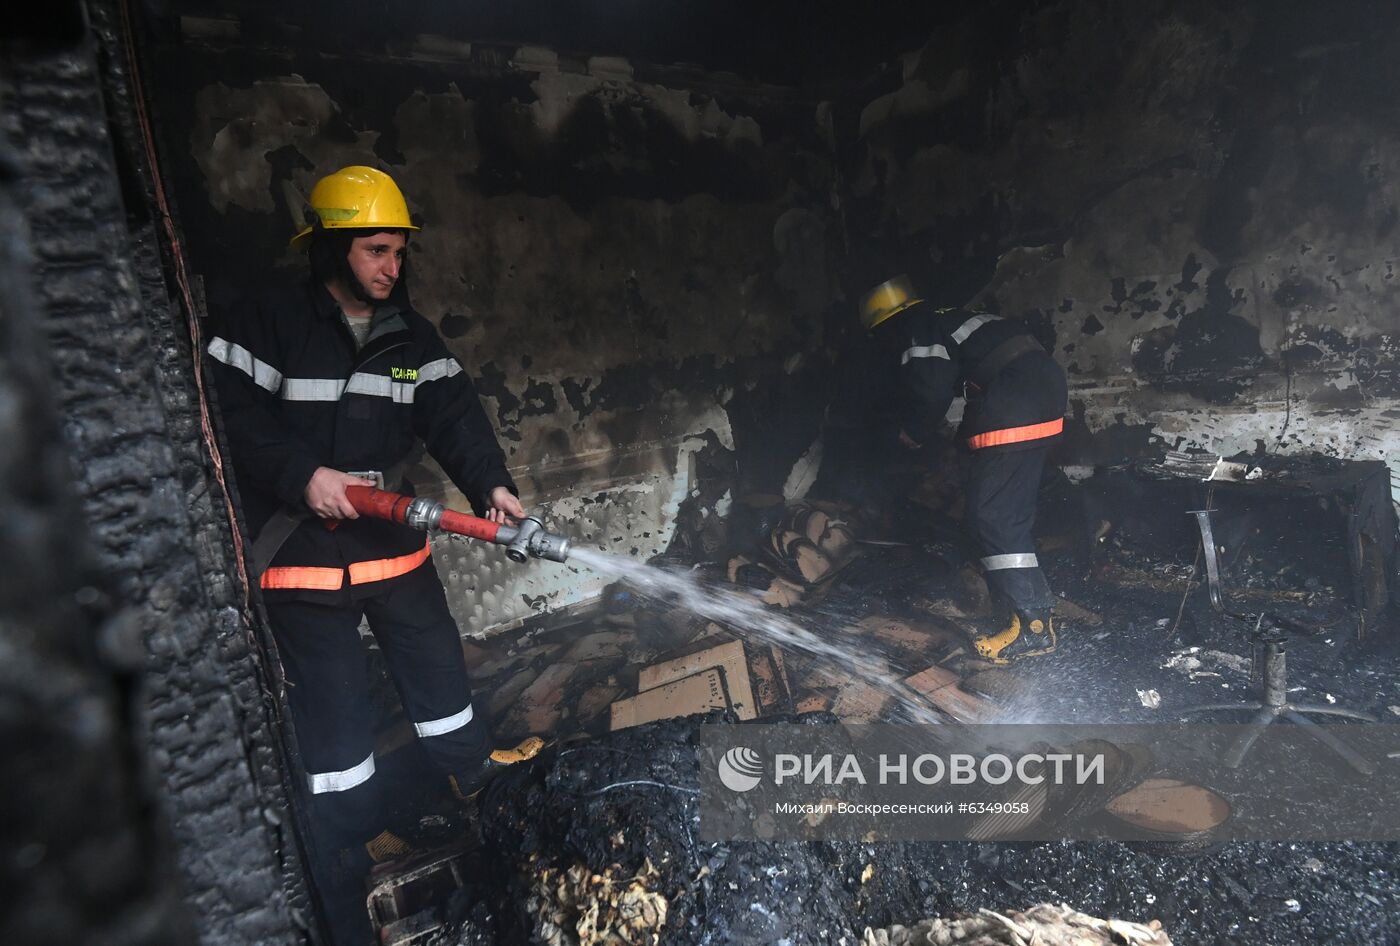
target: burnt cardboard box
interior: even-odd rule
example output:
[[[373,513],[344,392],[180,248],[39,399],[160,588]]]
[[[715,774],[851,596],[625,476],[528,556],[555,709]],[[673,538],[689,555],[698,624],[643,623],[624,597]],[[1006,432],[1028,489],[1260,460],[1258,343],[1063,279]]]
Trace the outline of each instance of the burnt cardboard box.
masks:
[[[827,692],[823,691],[809,694],[796,702],[795,711],[799,714],[826,711],[831,709],[834,703],[834,696]]]
[[[712,668],[615,702],[611,706],[610,730],[615,731],[658,720],[680,717],[729,707],[723,671],[717,668]]]
[[[748,653],[748,666],[757,703],[758,715],[763,716],[793,712],[792,691],[781,649],[774,645],[756,648]]]
[[[877,721],[892,697],[878,686],[856,681],[847,684],[840,689],[831,708],[831,712],[846,722],[868,723]]]
[[[642,668],[638,676],[638,692],[642,693],[711,668],[722,670],[730,704],[740,719],[754,719],[758,714],[758,705],[755,699],[744,643],[733,640],[720,643],[712,643],[694,652],[673,658]]]

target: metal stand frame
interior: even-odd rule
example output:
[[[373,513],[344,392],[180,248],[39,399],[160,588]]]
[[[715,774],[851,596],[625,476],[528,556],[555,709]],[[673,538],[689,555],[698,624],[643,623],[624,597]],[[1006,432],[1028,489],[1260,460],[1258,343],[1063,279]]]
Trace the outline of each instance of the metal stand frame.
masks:
[[[1333,716],[1376,722],[1375,716],[1341,707],[1291,703],[1288,698],[1285,628],[1308,632],[1307,626],[1262,611],[1255,618],[1251,639],[1255,646],[1255,667],[1262,684],[1262,697],[1253,701],[1192,706],[1179,711],[1182,716],[1207,712],[1253,710],[1257,711],[1246,729],[1225,753],[1224,762],[1229,768],[1237,768],[1267,726],[1282,718],[1299,725],[1338,755],[1361,774],[1371,775],[1376,767],[1327,729],[1310,719],[1305,714]],[[1225,605],[1219,565],[1210,519],[1211,509],[1191,511],[1198,523],[1205,557],[1210,598],[1213,609],[1225,616],[1248,624],[1252,616],[1231,611]]]

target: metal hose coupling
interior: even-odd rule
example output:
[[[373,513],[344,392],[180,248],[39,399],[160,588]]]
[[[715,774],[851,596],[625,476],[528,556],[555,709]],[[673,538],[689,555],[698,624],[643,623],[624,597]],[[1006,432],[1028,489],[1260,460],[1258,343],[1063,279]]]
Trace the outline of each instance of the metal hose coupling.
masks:
[[[542,558],[561,563],[565,561],[570,550],[571,543],[568,537],[546,531],[542,521],[534,516],[518,520],[515,526],[503,525],[497,533],[496,543],[506,545],[506,556],[517,563],[523,562],[530,557]]]
[[[445,508],[443,504],[425,497],[415,497],[409,504],[404,516],[404,524],[416,529],[427,530],[435,530],[439,527]]]

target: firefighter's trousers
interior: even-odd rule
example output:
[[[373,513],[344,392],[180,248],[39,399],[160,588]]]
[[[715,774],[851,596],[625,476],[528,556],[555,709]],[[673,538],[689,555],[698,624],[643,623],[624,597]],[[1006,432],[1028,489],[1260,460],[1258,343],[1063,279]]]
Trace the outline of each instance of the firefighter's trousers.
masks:
[[[383,592],[346,606],[290,602],[270,603],[267,608],[286,677],[288,702],[312,802],[312,818],[332,847],[348,847],[369,840],[385,826],[385,813],[376,782],[367,652],[358,631],[362,615],[368,620],[405,710],[426,753],[445,774],[469,780],[488,756],[490,736],[482,714],[473,705],[460,638],[431,558],[414,571],[386,582]]]
[[[1010,451],[990,449],[976,450],[971,457],[966,495],[966,524],[993,594],[1024,617],[1046,617],[1055,601],[1036,557],[1033,533],[1039,488],[1048,446]]]

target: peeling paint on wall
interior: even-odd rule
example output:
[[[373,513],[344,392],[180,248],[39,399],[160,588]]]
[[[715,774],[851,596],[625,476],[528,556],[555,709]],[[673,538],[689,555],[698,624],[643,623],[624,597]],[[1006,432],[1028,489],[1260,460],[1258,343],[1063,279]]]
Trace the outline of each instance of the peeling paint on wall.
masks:
[[[174,175],[192,260],[216,312],[232,313],[246,289],[302,264],[287,244],[300,198],[321,175],[350,162],[378,166],[394,174],[422,228],[410,239],[414,306],[438,324],[450,349],[474,378],[524,497],[565,529],[575,513],[625,554],[656,555],[675,537],[675,510],[693,488],[685,458],[696,435],[713,430],[742,463],[788,470],[807,444],[754,435],[751,410],[737,451],[728,412],[769,394],[740,384],[780,357],[808,356],[803,372],[810,375],[826,359],[825,314],[836,302],[835,154],[821,111],[740,92],[727,96],[637,80],[625,59],[590,59],[586,67],[539,46],[500,52],[476,44],[456,50],[489,74],[448,63],[401,60],[338,61],[295,54],[174,43],[162,52],[163,68],[182,76],[161,101],[168,133],[191,173]],[[541,608],[571,605],[597,590],[592,580],[530,572],[529,579],[497,569],[471,577],[479,558],[442,547],[468,625],[481,631],[495,614],[507,624]],[[431,461],[420,457],[412,477],[421,492],[461,500]],[[815,427],[823,406],[815,400],[759,423]]]
[[[680,507],[697,488],[693,457],[707,442],[698,434],[684,438],[663,460],[658,450],[650,453],[651,462],[664,462],[622,477],[597,468],[573,470],[568,487],[542,504],[552,528],[569,536],[577,544],[633,558],[647,559],[663,553],[674,539]],[[611,579],[574,565],[535,560],[519,565],[508,561],[497,547],[438,535],[433,542],[435,560],[447,591],[449,604],[464,634],[477,634],[504,629],[541,614],[567,610],[596,600]],[[722,412],[712,412],[705,420],[715,425],[703,429],[732,451],[732,435]],[[449,503],[463,507],[465,499],[444,486]],[[514,470],[521,482],[528,482],[529,470]]]
[[[249,88],[238,89],[219,84],[201,89],[195,100],[196,123],[190,133],[189,148],[199,166],[212,208],[222,215],[232,206],[255,212],[275,211],[273,180],[278,169],[275,156],[284,149],[293,149],[297,163],[312,164],[343,153],[359,154],[361,163],[372,161],[377,132],[351,130],[323,88],[292,76],[254,82]]]
[[[959,293],[1028,323],[1070,374],[1078,434],[1067,439],[1066,462],[1101,461],[1112,453],[1094,440],[1139,449],[1314,451],[1358,459],[1384,458],[1400,471],[1392,428],[1400,406],[1400,370],[1395,359],[1400,313],[1393,270],[1400,253],[1400,144],[1382,88],[1389,88],[1398,42],[1393,31],[1377,30],[1372,7],[1345,2],[1327,14],[1254,2],[1219,8],[1152,2],[1125,7],[1100,0],[1058,0],[1003,26],[984,11],[969,14],[960,35],[985,37],[991,51],[951,44],[945,32],[907,58],[904,84],[864,107],[851,224],[906,264],[934,295]],[[985,269],[991,277],[978,286],[958,278]]]

